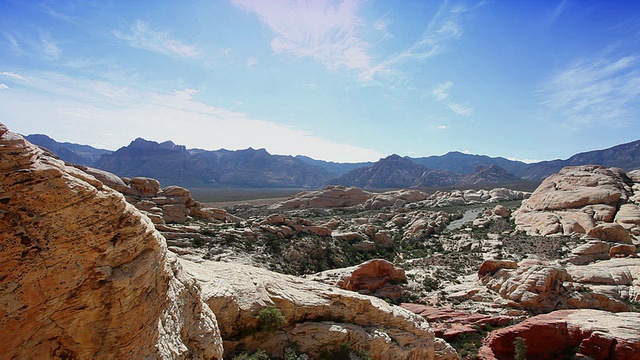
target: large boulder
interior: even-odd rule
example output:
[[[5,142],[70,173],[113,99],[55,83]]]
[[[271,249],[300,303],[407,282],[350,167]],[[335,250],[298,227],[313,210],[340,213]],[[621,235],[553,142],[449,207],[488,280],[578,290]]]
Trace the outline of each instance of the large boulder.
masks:
[[[298,351],[308,354],[312,358],[319,358],[323,352],[334,350],[345,343],[351,348],[365,350],[374,359],[443,359],[456,358],[455,350],[441,341],[434,339],[434,335],[426,320],[406,310],[388,304],[383,300],[340,289],[318,282],[281,274],[245,265],[204,261],[200,263],[181,260],[183,267],[198,280],[202,287],[204,300],[216,311],[224,343],[226,357],[243,350],[251,352],[261,349],[273,356],[282,358],[287,347],[296,344]],[[286,319],[281,328],[265,330],[261,328],[257,316],[261,310],[270,307],[276,307]]]
[[[149,358],[160,359],[209,359],[222,357],[222,344],[215,317],[209,308],[201,300],[198,286],[182,269],[175,258],[167,252],[165,241],[148,218],[127,202],[121,194],[104,185],[94,177],[49,155],[0,124],[0,338],[0,354],[7,359],[44,359],[48,358],[77,359]]]
[[[621,359],[636,360],[640,359],[640,313],[619,313],[615,314],[597,310],[584,309],[582,310],[563,310],[536,316],[518,324],[491,332],[485,340],[485,345],[480,351],[480,358],[485,360],[500,359],[514,359],[516,339],[521,338],[526,348],[526,359],[550,359],[573,358],[577,353],[584,358],[599,360],[610,359]]]
[[[374,259],[356,266],[345,268],[328,270],[317,274],[307,276],[308,279],[319,281],[345,289],[358,292],[363,294],[372,295],[384,299],[398,300],[405,295],[405,291],[401,284],[405,284],[407,280],[404,270],[397,268],[391,263],[385,260],[379,259]]]
[[[618,207],[628,201],[633,195],[633,182],[622,170],[615,168],[607,168],[595,165],[585,165],[583,166],[568,166],[544,180],[528,199],[524,200],[521,206],[513,215],[517,228],[531,235],[542,235],[579,233],[586,234],[603,222],[612,222]],[[628,214],[619,220],[626,224],[633,223],[633,212],[630,208],[624,211]]]

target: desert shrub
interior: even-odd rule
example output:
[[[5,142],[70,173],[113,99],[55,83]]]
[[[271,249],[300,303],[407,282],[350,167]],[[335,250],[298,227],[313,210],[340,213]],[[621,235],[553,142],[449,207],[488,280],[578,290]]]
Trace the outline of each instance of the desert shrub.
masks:
[[[514,360],[526,360],[527,348],[525,340],[521,337],[516,337],[514,341]]]
[[[272,306],[268,306],[261,309],[257,316],[260,331],[274,331],[281,328],[286,324],[286,320],[282,313],[280,309]]]
[[[233,357],[233,360],[270,360],[270,359],[269,355],[265,352],[261,350],[258,350],[258,351],[252,354],[246,353],[242,353]]]

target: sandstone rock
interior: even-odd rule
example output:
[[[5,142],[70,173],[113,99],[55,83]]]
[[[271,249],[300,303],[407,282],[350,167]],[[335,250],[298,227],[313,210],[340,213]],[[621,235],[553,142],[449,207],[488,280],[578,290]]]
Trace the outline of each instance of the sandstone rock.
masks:
[[[367,239],[365,235],[358,233],[360,232],[332,232],[332,237],[337,240],[352,242],[357,241],[363,241]]]
[[[482,277],[488,274],[493,273],[499,269],[517,269],[518,265],[515,261],[507,260],[493,260],[485,260],[481,265],[478,271],[478,277]]]
[[[272,356],[283,358],[284,348],[296,342],[299,351],[318,359],[322,351],[335,348],[343,343],[347,343],[353,348],[358,348],[368,351],[374,359],[434,359],[436,342],[427,321],[408,311],[388,304],[381,300],[316,282],[244,265],[205,261],[199,264],[181,260],[183,267],[197,278],[203,288],[203,297],[212,309],[217,309],[216,314],[225,345],[225,356],[229,356],[236,351],[253,351],[263,349]],[[286,320],[285,326],[281,329],[268,333],[259,330],[256,314],[267,305],[279,308]],[[437,346],[442,349],[442,342]]]
[[[153,358],[175,359],[196,358],[222,358],[222,346],[214,315],[201,301],[198,286],[181,269],[172,256],[167,253],[165,241],[154,228],[150,220],[125,201],[121,194],[105,186],[93,176],[48,156],[0,123],[0,337],[0,352],[4,358],[35,359],[58,358],[74,359]]]
[[[397,268],[391,263],[385,260],[375,259],[352,267],[328,270],[317,274],[307,276],[307,278],[313,280],[336,286],[340,288],[378,297],[384,299],[398,300],[406,293],[400,284],[406,283],[407,279],[404,270]]]
[[[625,229],[629,229],[638,225],[640,225],[640,207],[635,204],[623,204],[618,211],[615,216],[615,220],[614,221],[624,227]]]
[[[485,328],[489,325],[494,327],[509,325],[513,318],[506,316],[482,314],[447,308],[438,308],[419,304],[403,303],[400,306],[421,316],[428,320],[436,336],[446,339],[452,339],[461,335],[478,333],[480,329]]]
[[[156,195],[160,190],[160,183],[155,179],[144,177],[135,177],[131,179],[131,186],[138,192],[140,196],[147,197],[151,197]]]
[[[603,224],[600,224],[587,233],[592,237],[598,238],[605,241],[621,243],[628,244],[632,244],[631,236],[621,225],[614,223],[607,223]]]
[[[329,208],[350,207],[358,205],[362,205],[371,198],[371,193],[362,190],[358,188],[349,188],[342,186],[336,186],[330,185],[319,191],[308,192],[304,192],[297,194],[292,198],[283,202],[272,204],[269,208],[274,210],[281,209],[285,210],[290,209],[325,208]]]
[[[599,166],[589,165],[587,166],[569,166],[545,179],[529,198],[523,202],[521,206],[513,215],[518,229],[526,232],[531,235],[541,235],[583,233],[589,233],[603,222],[611,222],[619,204],[627,201],[632,194],[632,190],[624,173],[614,168],[609,169]]]
[[[496,205],[493,211],[494,214],[501,217],[506,218],[510,216],[510,211],[505,206],[501,205]]]
[[[540,359],[551,359],[559,358],[577,348],[580,355],[599,360],[608,359],[640,359],[640,313],[622,313],[614,314],[603,311],[582,309],[584,310],[562,310],[530,318],[519,324],[494,331],[485,339],[486,346],[481,349],[479,358],[488,360],[514,358],[514,342],[517,336],[523,338],[527,347],[527,358]]]
[[[611,243],[606,242],[599,240],[594,240],[589,241],[585,244],[579,246],[571,251],[572,255],[569,257],[568,261],[572,263],[577,265],[581,265],[588,264],[597,260],[603,260],[611,258],[610,253]]]
[[[612,246],[609,252],[610,257],[618,257],[635,256],[637,249],[635,245],[625,244],[620,244]]]

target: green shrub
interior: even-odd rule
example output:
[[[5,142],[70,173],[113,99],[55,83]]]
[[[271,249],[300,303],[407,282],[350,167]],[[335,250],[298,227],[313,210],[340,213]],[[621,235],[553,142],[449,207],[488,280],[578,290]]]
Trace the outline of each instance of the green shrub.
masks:
[[[516,337],[514,341],[514,360],[526,360],[527,348],[525,340],[521,337]]]
[[[235,356],[234,355],[233,360],[270,360],[270,357],[265,351],[259,350],[258,351],[252,354],[247,353],[243,353]]]
[[[286,324],[286,320],[282,313],[280,309],[272,306],[268,306],[261,309],[257,316],[259,328],[260,330],[269,332],[277,330],[281,328]]]

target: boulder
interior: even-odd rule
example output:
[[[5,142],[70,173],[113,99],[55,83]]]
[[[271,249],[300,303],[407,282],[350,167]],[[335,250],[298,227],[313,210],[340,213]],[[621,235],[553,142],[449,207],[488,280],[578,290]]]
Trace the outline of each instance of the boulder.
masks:
[[[568,166],[544,180],[528,199],[524,200],[520,208],[513,214],[516,224],[516,228],[532,235],[541,235],[583,233],[589,233],[602,224],[612,222],[618,206],[627,202],[633,193],[627,177],[620,169],[610,168],[594,165]]]
[[[600,224],[588,232],[588,236],[610,242],[628,244],[632,244],[632,240],[630,235],[620,224],[614,223],[603,223],[605,224]]]
[[[480,358],[485,360],[498,359],[514,359],[516,338],[522,338],[527,348],[526,357],[530,359],[549,359],[572,358],[573,354],[596,360],[613,359],[640,359],[640,313],[619,313],[615,314],[597,310],[584,309],[582,310],[562,310],[530,318],[518,324],[491,332],[485,340],[485,345],[480,351]]]
[[[122,194],[108,187],[91,175],[49,156],[0,124],[0,337],[0,353],[6,359],[111,359],[115,358],[200,359],[222,358],[222,344],[215,317],[207,305],[203,304],[197,284],[184,272],[174,256],[167,252],[165,240],[154,228],[150,220],[125,200]]]
[[[399,300],[405,293],[404,288],[400,285],[407,283],[407,279],[404,270],[397,268],[391,263],[385,260],[379,259],[374,259],[352,267],[328,270],[317,274],[307,276],[308,279],[314,280],[339,287],[343,289],[354,291],[364,294],[371,295],[384,299]]]

